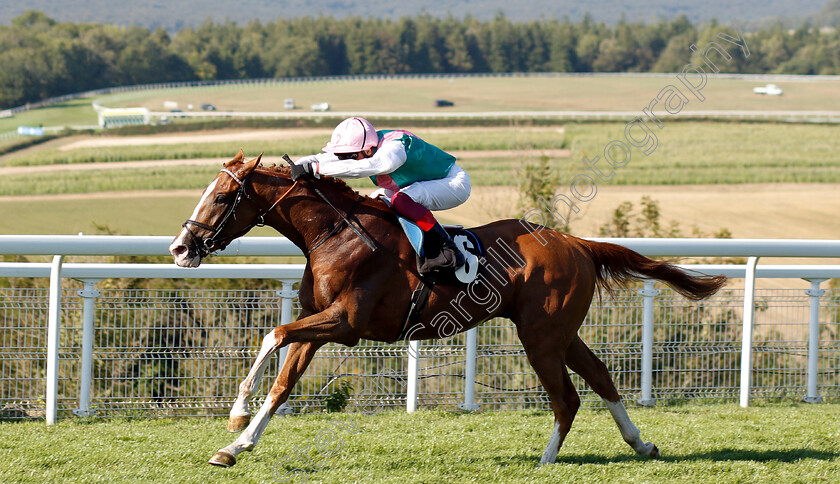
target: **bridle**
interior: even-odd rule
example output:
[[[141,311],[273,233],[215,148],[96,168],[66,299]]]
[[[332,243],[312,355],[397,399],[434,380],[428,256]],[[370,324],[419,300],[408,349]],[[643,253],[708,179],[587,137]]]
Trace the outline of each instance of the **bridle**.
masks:
[[[239,187],[234,202],[228,205],[224,214],[215,227],[190,219],[186,220],[182,225],[195,239],[202,242],[194,247],[201,259],[206,257],[220,246],[243,235],[255,227],[261,227],[265,225],[265,216],[276,208],[298,185],[299,181],[295,181],[290,188],[266,209],[262,209],[253,222],[235,234],[224,237],[218,237],[230,219],[236,217],[235,213],[241,201],[247,199],[259,207],[261,203],[247,192],[247,187],[251,181],[252,171],[242,179],[227,168],[223,168],[219,173],[225,173],[238,183]],[[202,238],[198,236],[190,229],[190,225],[198,227],[211,233],[210,238]]]
[[[242,179],[227,168],[223,168],[219,173],[225,173],[235,180],[239,186],[234,202],[228,205],[224,214],[215,227],[196,221],[188,219],[182,225],[195,239],[202,242],[194,247],[199,256],[203,259],[217,249],[217,244],[222,245],[243,235],[255,227],[265,226],[265,215],[273,211],[298,185],[303,180],[307,181],[307,186],[341,217],[342,223],[336,225],[326,236],[309,248],[309,254],[329,239],[338,234],[343,228],[348,227],[373,251],[377,250],[376,245],[349,220],[348,215],[341,212],[308,177],[300,178],[293,182],[292,186],[266,209],[262,210],[255,218],[253,222],[235,234],[225,237],[217,238],[231,217],[235,218],[236,209],[244,197],[259,207],[260,202],[247,193],[247,187],[251,180],[252,171]],[[190,228],[190,224],[208,231],[212,234],[209,238],[198,237]],[[282,157],[290,165],[294,164],[287,154]],[[358,199],[352,207],[355,208]]]

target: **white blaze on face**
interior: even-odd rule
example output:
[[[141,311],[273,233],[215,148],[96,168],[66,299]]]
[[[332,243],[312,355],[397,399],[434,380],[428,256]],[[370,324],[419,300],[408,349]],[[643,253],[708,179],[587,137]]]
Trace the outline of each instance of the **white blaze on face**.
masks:
[[[187,242],[188,231],[184,227],[170,246],[169,250],[173,257],[176,264],[182,267],[197,267],[201,261],[199,256],[197,255],[192,258],[188,257]],[[201,209],[214,192],[217,182],[215,178],[205,190],[200,200],[196,206],[189,220],[196,220]]]
[[[201,208],[205,203],[208,198],[212,195],[215,189],[217,183],[217,179],[214,179],[211,183],[205,190],[201,198],[190,217],[190,220],[195,220],[197,217]]]

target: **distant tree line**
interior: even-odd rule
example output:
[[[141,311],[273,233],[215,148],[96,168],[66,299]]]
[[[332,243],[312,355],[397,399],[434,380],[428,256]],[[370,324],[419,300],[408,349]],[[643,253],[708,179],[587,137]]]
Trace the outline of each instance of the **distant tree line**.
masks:
[[[386,73],[553,72],[674,72],[691,60],[690,44],[702,46],[726,28],[713,23],[700,28],[683,17],[651,24],[620,22],[612,27],[586,18],[578,22],[550,19],[517,24],[500,15],[490,21],[434,17],[423,15],[396,20],[351,18],[335,19],[326,17],[254,22],[244,25],[211,22],[170,35],[166,30],[96,24],[58,23],[39,11],[30,11],[14,19],[11,26],[0,26],[0,109],[69,93],[114,86],[176,81]],[[820,30],[805,25],[791,32],[779,26],[746,33],[751,56],[733,55],[733,62],[718,64],[730,73],[840,74],[840,33],[836,30]]]

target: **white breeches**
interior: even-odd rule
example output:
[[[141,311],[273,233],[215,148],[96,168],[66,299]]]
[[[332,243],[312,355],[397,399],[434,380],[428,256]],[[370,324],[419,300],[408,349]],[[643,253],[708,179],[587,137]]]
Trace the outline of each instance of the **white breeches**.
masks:
[[[454,164],[444,178],[416,182],[399,190],[407,195],[416,202],[433,211],[450,209],[463,204],[469,197],[471,190],[470,176],[458,165]],[[385,195],[390,199],[395,192],[383,188],[379,188],[369,196],[375,198],[381,195]]]

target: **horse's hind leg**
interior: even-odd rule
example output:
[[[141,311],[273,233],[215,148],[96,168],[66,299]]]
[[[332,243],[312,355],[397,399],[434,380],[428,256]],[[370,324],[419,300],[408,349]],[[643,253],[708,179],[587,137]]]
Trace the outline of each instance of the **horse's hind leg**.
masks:
[[[558,350],[555,340],[532,328],[526,336],[520,329],[519,335],[528,358],[549,396],[555,419],[554,429],[540,461],[541,465],[555,462],[560,447],[569,431],[580,404],[580,399],[567,371],[562,354],[562,350]]]
[[[659,450],[655,445],[649,442],[643,442],[640,436],[640,431],[632,422],[623,404],[605,365],[578,336],[574,338],[566,353],[566,363],[574,372],[581,376],[604,401],[619,429],[623,438],[638,454],[653,457],[659,457]]]

